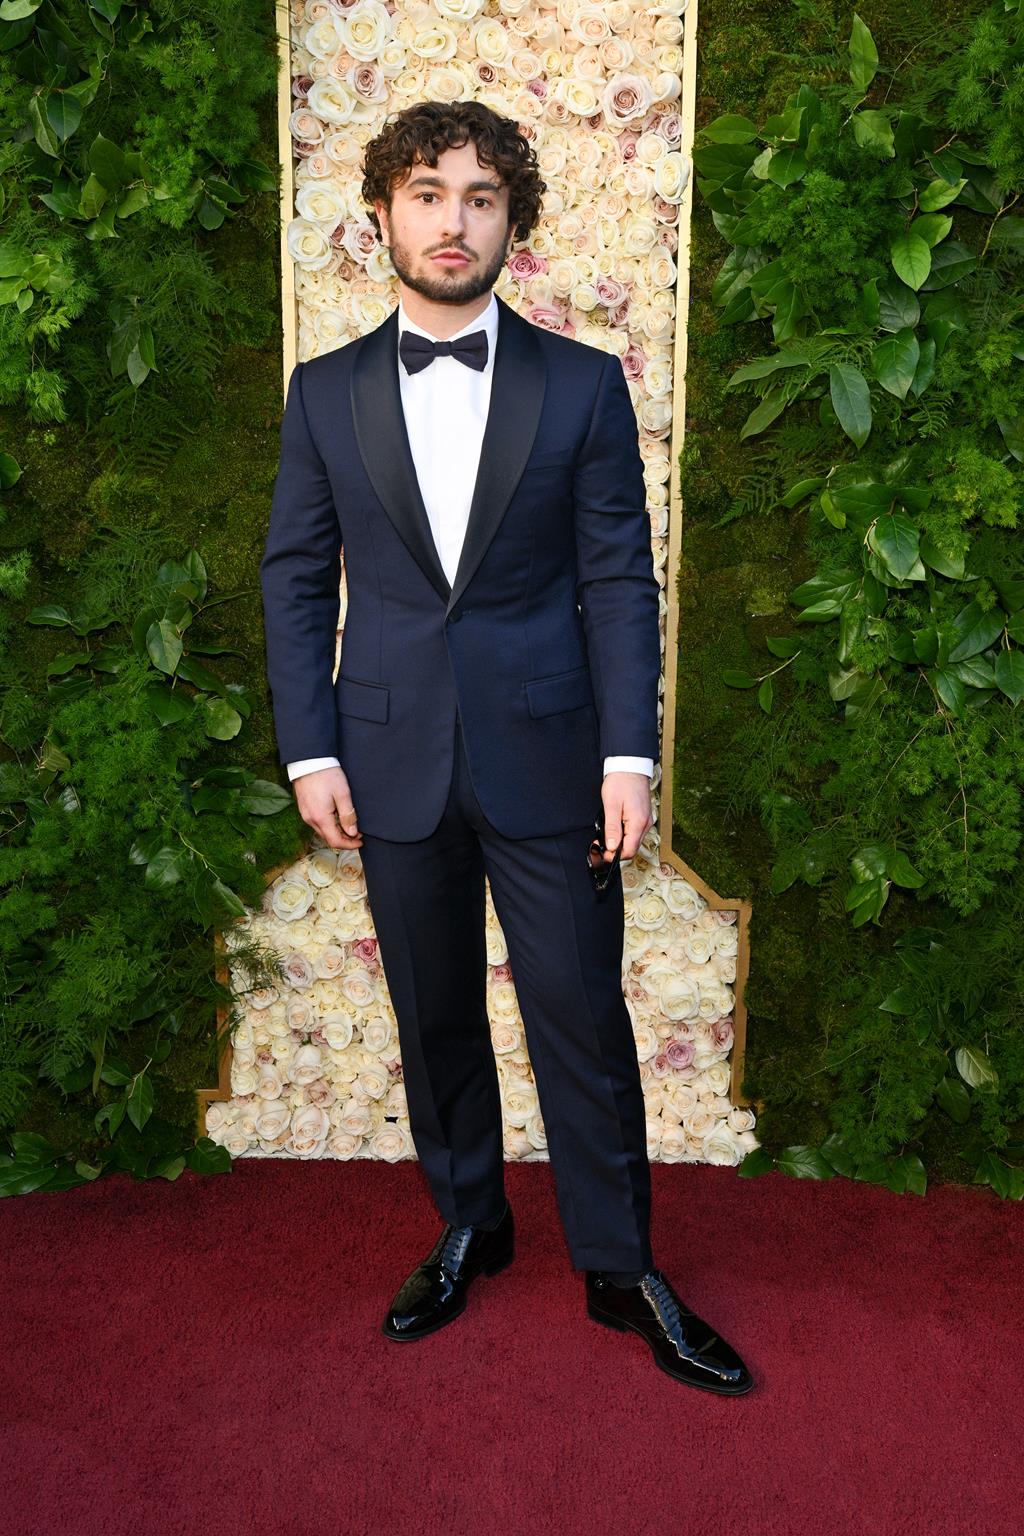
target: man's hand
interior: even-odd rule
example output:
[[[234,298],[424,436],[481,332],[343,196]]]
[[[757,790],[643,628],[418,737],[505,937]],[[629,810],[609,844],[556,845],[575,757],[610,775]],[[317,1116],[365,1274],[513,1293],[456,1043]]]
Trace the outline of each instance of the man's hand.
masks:
[[[362,836],[358,829],[357,818],[347,777],[340,767],[331,766],[300,775],[293,783],[297,804],[302,819],[318,833],[329,847],[337,849],[356,848],[362,846]]]
[[[605,775],[602,785],[606,849],[604,857],[610,863],[621,835],[622,841],[621,860],[632,858],[653,822],[651,802],[651,781],[646,773],[616,771]]]

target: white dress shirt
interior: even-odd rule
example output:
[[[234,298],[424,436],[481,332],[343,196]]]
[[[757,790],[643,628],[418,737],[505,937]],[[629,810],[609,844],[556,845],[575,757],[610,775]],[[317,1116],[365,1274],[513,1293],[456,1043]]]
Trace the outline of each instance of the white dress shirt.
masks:
[[[399,361],[398,365],[403,412],[417,478],[437,552],[449,584],[453,586],[467,525],[489,406],[499,319],[498,303],[492,291],[487,309],[454,335],[459,336],[484,328],[488,341],[488,358],[484,369],[479,372],[452,356],[439,357],[413,375]],[[604,773],[619,771],[643,772],[653,777],[653,760],[641,757],[615,756],[604,758]],[[288,763],[289,780],[321,768],[340,765],[337,757],[320,757]],[[436,340],[433,335],[409,319],[400,300],[398,314],[398,336],[405,330]]]

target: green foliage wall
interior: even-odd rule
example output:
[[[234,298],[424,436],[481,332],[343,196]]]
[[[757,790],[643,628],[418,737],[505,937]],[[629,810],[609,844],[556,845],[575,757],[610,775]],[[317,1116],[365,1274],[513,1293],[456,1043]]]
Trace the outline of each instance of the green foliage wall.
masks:
[[[686,442],[681,469],[685,517],[674,804],[677,850],[720,890],[753,898],[746,1091],[765,1102],[758,1133],[780,1167],[806,1177],[844,1173],[923,1190],[926,1172],[988,1183],[1002,1195],[1024,1195],[1024,1068],[1021,840],[1024,781],[1020,700],[1024,694],[1024,571],[1019,532],[1024,415],[1024,224],[1014,208],[1022,189],[1024,31],[1017,3],[987,7],[865,5],[862,18],[834,4],[704,6],[701,13]],[[744,1173],[771,1165],[758,1153]]]
[[[115,1166],[146,1176],[223,1163],[195,1142],[196,1086],[215,1082],[214,1019],[222,995],[212,975],[213,931],[243,900],[259,901],[265,869],[299,854],[305,831],[279,778],[266,694],[258,570],[277,459],[281,396],[275,47],[272,6],[258,0],[227,6],[196,0],[131,4],[6,0],[0,10],[0,571],[0,1125],[14,1131],[14,1160],[0,1163],[0,1190],[63,1187]],[[254,976],[267,957],[250,955]]]

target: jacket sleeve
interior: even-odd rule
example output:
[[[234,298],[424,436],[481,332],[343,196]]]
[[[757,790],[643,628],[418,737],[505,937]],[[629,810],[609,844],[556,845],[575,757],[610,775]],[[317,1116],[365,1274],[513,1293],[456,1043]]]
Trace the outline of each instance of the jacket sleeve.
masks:
[[[338,754],[337,719],[332,678],[340,610],[341,530],[325,465],[311,437],[303,397],[303,364],[297,364],[291,375],[280,433],[280,455],[260,576],[263,600],[268,680],[273,702],[274,722],[281,763]]]
[[[657,705],[661,667],[659,619],[659,588],[654,572],[650,525],[635,413],[619,358],[609,353],[600,375],[590,428],[577,457],[573,489],[577,561],[577,600],[581,609],[599,724],[600,756],[659,757]]]

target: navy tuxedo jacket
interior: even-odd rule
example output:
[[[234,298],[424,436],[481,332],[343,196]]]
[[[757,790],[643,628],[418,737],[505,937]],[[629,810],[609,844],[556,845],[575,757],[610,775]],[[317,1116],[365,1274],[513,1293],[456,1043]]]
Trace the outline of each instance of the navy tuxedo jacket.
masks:
[[[601,809],[602,758],[613,753],[658,757],[659,607],[635,415],[619,358],[532,325],[501,300],[489,410],[467,529],[453,588],[439,562],[418,485],[401,406],[397,351],[398,310],[369,334],[294,368],[281,427],[281,455],[261,567],[269,682],[281,762],[337,755],[349,781],[361,831],[400,842],[421,839],[436,829],[449,793],[457,712],[476,797],[496,830],[515,839],[589,826]],[[332,683],[343,546],[348,598],[338,678]]]

